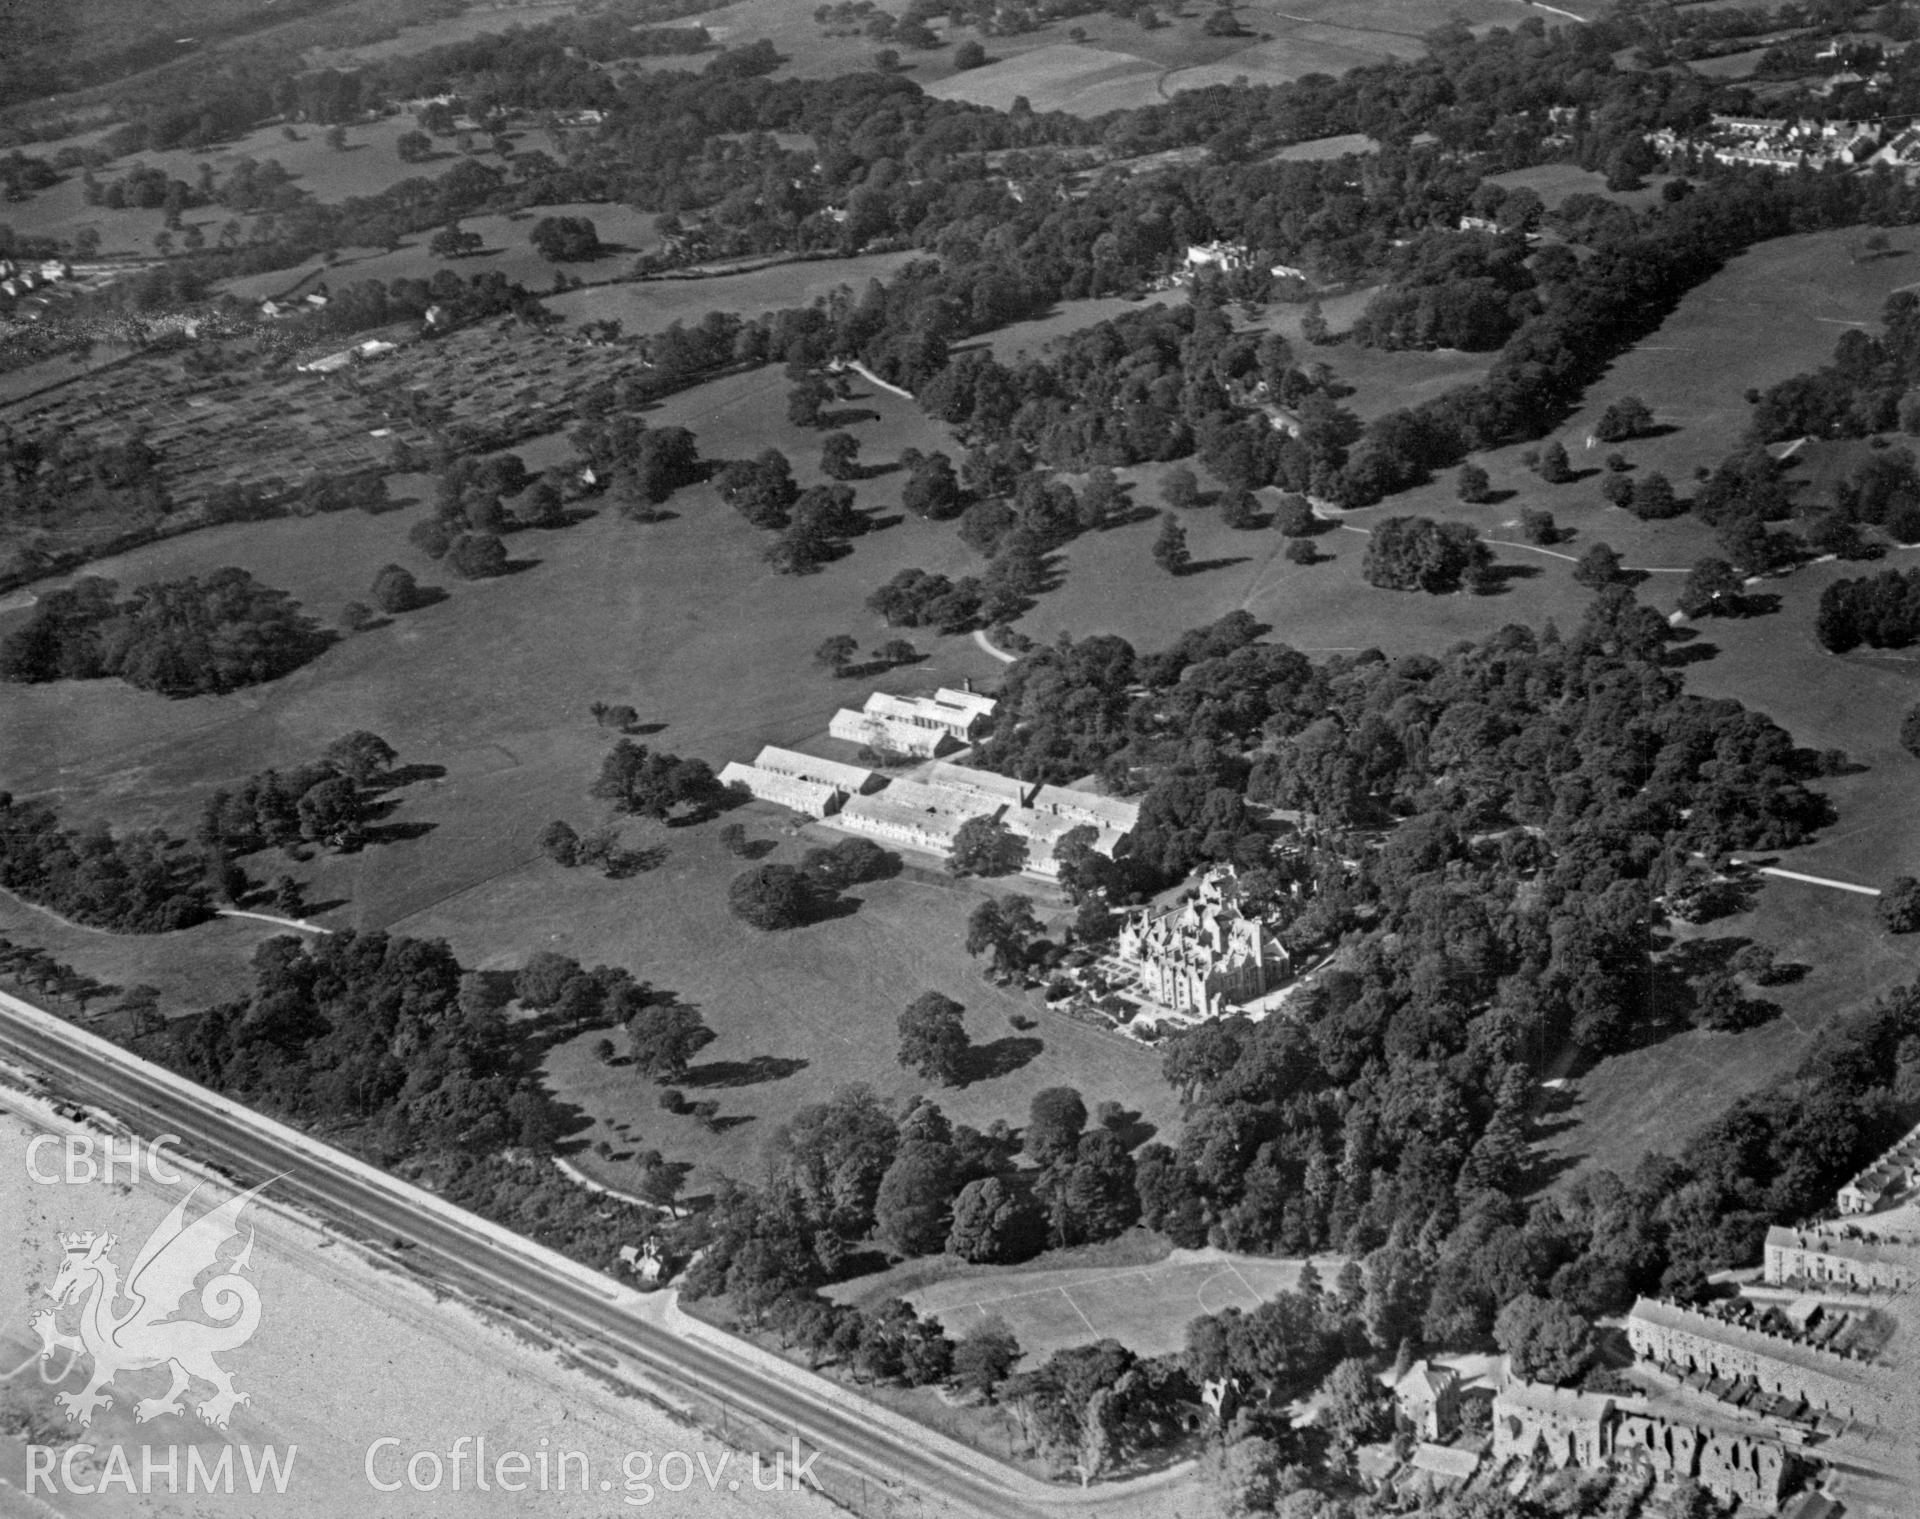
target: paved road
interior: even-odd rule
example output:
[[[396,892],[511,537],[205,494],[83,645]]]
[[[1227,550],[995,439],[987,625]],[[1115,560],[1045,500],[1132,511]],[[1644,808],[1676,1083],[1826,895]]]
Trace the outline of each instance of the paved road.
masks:
[[[944,1449],[930,1431],[914,1441],[810,1395],[710,1347],[680,1338],[634,1314],[613,1282],[598,1291],[582,1270],[539,1261],[539,1248],[518,1240],[512,1249],[484,1222],[388,1178],[368,1179],[351,1157],[269,1122],[124,1052],[95,1049],[97,1041],[68,1025],[46,1029],[41,1012],[0,993],[0,1056],[44,1072],[63,1095],[99,1106],[143,1134],[178,1133],[184,1151],[250,1182],[285,1173],[275,1192],[332,1218],[348,1220],[368,1236],[406,1242],[439,1259],[452,1277],[478,1285],[488,1296],[511,1303],[536,1323],[554,1324],[578,1340],[600,1343],[666,1379],[723,1398],[761,1422],[796,1433],[838,1461],[882,1479],[901,1479],[928,1494],[992,1518],[1025,1519],[1060,1508],[1077,1509],[1076,1494],[1054,1495],[1022,1474],[1007,1470],[1004,1486]]]

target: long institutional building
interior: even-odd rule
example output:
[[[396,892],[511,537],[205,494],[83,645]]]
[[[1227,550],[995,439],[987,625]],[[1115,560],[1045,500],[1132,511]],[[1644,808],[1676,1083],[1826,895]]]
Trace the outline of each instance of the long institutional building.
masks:
[[[1136,803],[1058,786],[1026,782],[935,758],[970,741],[995,705],[991,697],[943,688],[930,698],[904,698],[875,693],[860,711],[843,710],[832,720],[830,735],[882,752],[922,758],[911,778],[890,778],[883,772],[768,745],[751,764],[729,763],[720,774],[722,784],[740,784],[755,797],[880,841],[946,857],[963,822],[991,816],[1028,844],[1027,871],[1050,878],[1059,872],[1054,847],[1071,830],[1088,826],[1095,831],[1094,848],[1107,855],[1138,820]]]

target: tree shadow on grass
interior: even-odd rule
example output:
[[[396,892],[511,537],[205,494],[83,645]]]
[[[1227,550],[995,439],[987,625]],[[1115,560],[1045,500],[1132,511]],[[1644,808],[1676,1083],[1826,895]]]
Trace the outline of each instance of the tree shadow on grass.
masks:
[[[1250,556],[1241,555],[1237,556],[1225,556],[1207,560],[1195,560],[1186,567],[1183,574],[1189,576],[1197,575],[1250,562]]]
[[[1541,573],[1540,567],[1529,564],[1512,564],[1500,563],[1490,566],[1482,575],[1480,583],[1476,588],[1476,594],[1484,596],[1496,596],[1506,594],[1510,591],[1512,582],[1537,578]]]
[[[744,1060],[721,1060],[690,1068],[680,1076],[679,1083],[683,1088],[729,1088],[750,1086],[788,1078],[809,1067],[810,1062],[804,1058],[758,1055]]]
[[[423,782],[443,779],[448,772],[445,766],[433,763],[408,763],[388,771],[373,789],[383,791],[400,788]]]
[[[616,850],[604,864],[605,879],[624,880],[655,869],[668,857],[669,852],[663,845],[644,848]]]
[[[1004,1037],[985,1044],[974,1045],[968,1051],[960,1071],[958,1085],[964,1086],[1009,1075],[1026,1066],[1042,1052],[1044,1047],[1040,1039],[1032,1037]]]
[[[1139,1110],[1125,1109],[1111,1116],[1105,1126],[1119,1137],[1129,1150],[1137,1149],[1155,1137],[1158,1132],[1157,1126],[1145,1120]]]
[[[415,820],[403,822],[374,824],[364,830],[364,841],[367,846],[415,840],[436,830],[439,825],[431,821]]]
[[[1718,644],[1701,639],[1696,641],[1671,644],[1665,652],[1661,662],[1668,667],[1678,667],[1710,661],[1718,656],[1720,650]]]

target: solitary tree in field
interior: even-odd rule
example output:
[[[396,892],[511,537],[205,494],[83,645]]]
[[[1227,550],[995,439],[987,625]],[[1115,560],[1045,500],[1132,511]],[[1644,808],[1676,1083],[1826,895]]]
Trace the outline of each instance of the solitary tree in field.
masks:
[[[1648,406],[1636,396],[1626,395],[1610,403],[1595,426],[1594,435],[1599,441],[1611,443],[1630,440],[1652,430],[1653,418]]]
[[[324,752],[325,761],[360,785],[372,785],[398,760],[398,753],[381,736],[366,730],[355,730],[333,741]]]
[[[1281,495],[1275,513],[1274,526],[1285,536],[1295,538],[1308,536],[1314,532],[1316,524],[1312,506],[1307,497],[1298,493],[1289,492]]]
[[[1899,734],[1900,744],[1910,753],[1920,758],[1920,704],[1909,709],[1902,721]]]
[[[1220,514],[1223,525],[1235,530],[1251,530],[1260,524],[1259,503],[1253,492],[1243,487],[1236,487],[1226,490],[1220,500]]]
[[[1558,530],[1552,513],[1541,509],[1528,507],[1522,509],[1520,516],[1522,535],[1527,543],[1538,546],[1549,546],[1558,540]]]
[[[828,479],[844,481],[858,478],[859,472],[859,440],[848,432],[838,431],[827,435],[822,442],[820,470]]]
[[[1634,482],[1627,498],[1622,504],[1643,520],[1665,520],[1681,514],[1686,506],[1677,496],[1670,482],[1664,474],[1656,471],[1647,473]]]
[[[1677,600],[1679,610],[1690,617],[1737,610],[1741,599],[1742,581],[1734,568],[1723,559],[1709,556],[1698,560],[1691,568],[1682,584]]]
[[[1551,440],[1541,451],[1536,471],[1542,480],[1551,484],[1566,483],[1574,477],[1565,446],[1557,440]]]
[[[1193,509],[1201,504],[1201,494],[1198,480],[1193,470],[1183,465],[1176,465],[1166,473],[1162,483],[1162,498],[1168,506],[1183,510]]]
[[[775,931],[801,925],[812,915],[816,899],[815,887],[806,873],[791,865],[765,864],[750,869],[735,879],[729,889],[729,907],[735,915],[751,925],[766,931]]]
[[[391,614],[408,611],[418,604],[420,589],[413,575],[402,566],[389,564],[376,574],[370,594],[374,603],[381,611]]]
[[[331,150],[342,151],[347,147],[347,133],[344,125],[336,124],[328,128],[324,139]]]
[[[969,1044],[963,1021],[961,1005],[937,992],[928,991],[908,1006],[899,1017],[899,1064],[925,1078],[951,1085],[960,1081]]]
[[[626,1023],[629,1051],[638,1070],[657,1079],[674,1079],[684,1074],[694,1054],[716,1037],[706,1026],[695,1009],[677,1002],[663,1002],[648,1005],[633,1015]]]
[[[979,904],[968,918],[965,948],[970,957],[990,953],[992,970],[999,975],[1011,974],[1024,966],[1027,946],[1040,932],[1040,925],[1033,911],[1030,899],[1014,894],[1000,900],[990,899]]]
[[[1174,576],[1184,575],[1192,563],[1185,530],[1175,518],[1166,515],[1152,549],[1152,557],[1159,566]]]
[[[552,263],[592,259],[602,250],[595,225],[589,218],[576,216],[549,216],[537,220],[529,232],[529,244],[544,258]]]
[[[844,675],[858,651],[858,641],[850,635],[838,634],[829,637],[821,642],[814,651],[815,662],[831,670],[835,676]]]
[[[429,251],[434,257],[451,259],[469,256],[480,251],[483,241],[481,235],[464,229],[455,221],[438,230],[429,241]]]
[[[539,841],[542,851],[556,863],[567,869],[580,863],[581,840],[576,830],[563,820],[554,820],[542,832]]]
[[[1622,567],[1619,555],[1603,542],[1595,542],[1584,552],[1576,563],[1573,574],[1576,583],[1593,591],[1618,582]]]
[[[1920,928],[1920,882],[1909,876],[1902,876],[1894,879],[1883,891],[1878,903],[1879,915],[1883,924],[1891,933],[1904,934]]]
[[[1489,500],[1491,493],[1490,477],[1485,469],[1478,465],[1469,462],[1461,465],[1456,477],[1456,494],[1461,501],[1469,503],[1483,503]]]

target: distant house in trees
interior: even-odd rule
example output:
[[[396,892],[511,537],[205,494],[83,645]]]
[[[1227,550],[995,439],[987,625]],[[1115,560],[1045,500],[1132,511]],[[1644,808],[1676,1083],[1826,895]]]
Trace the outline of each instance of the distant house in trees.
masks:
[[[1203,876],[1196,897],[1167,912],[1144,908],[1128,915],[1116,942],[1116,956],[1137,974],[1143,996],[1161,1006],[1194,1018],[1216,1017],[1257,999],[1283,982],[1291,971],[1291,957],[1265,918],[1245,912],[1232,866],[1218,866]]]
[[[1233,243],[1217,240],[1208,243],[1189,245],[1184,256],[1184,266],[1190,272],[1205,268],[1215,268],[1226,274],[1250,267],[1252,262],[1250,251],[1244,243]]]

